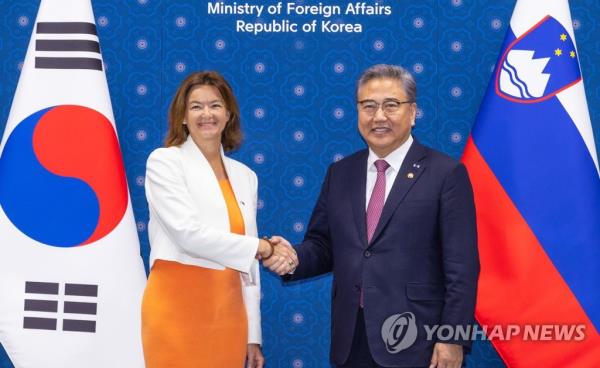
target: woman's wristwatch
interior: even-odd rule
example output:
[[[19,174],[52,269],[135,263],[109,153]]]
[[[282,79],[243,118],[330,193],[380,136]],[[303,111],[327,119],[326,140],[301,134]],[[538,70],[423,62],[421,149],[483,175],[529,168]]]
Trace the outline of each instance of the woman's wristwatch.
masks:
[[[268,243],[270,247],[270,252],[267,257],[262,257],[262,260],[266,260],[272,257],[274,253],[274,246],[272,242],[271,242],[267,236],[263,236],[262,239],[268,242]]]

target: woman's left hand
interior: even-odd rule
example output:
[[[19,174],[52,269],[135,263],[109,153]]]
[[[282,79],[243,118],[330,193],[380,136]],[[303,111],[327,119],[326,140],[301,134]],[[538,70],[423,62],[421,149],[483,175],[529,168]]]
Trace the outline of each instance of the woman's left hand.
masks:
[[[263,368],[265,360],[263,355],[259,344],[247,344],[247,355],[246,368]]]

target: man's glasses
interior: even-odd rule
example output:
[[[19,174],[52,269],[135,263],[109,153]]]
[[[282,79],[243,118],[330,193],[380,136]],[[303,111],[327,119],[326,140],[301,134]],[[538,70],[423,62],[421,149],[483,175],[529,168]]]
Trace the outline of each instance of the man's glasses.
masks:
[[[382,109],[385,115],[392,115],[397,113],[401,109],[402,104],[408,103],[412,103],[415,101],[401,101],[393,99],[387,99],[380,103],[373,100],[364,100],[358,101],[358,105],[360,110],[366,114],[370,116],[375,115],[381,106]]]

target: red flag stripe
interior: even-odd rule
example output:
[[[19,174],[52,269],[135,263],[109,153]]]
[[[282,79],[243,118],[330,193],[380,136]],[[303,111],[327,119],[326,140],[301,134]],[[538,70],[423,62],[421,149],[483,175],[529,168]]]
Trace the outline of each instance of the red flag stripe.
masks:
[[[600,336],[573,294],[548,257],[543,248],[486,163],[470,137],[462,159],[467,167],[473,186],[477,213],[479,249],[481,268],[478,290],[476,317],[480,324],[486,326],[516,324],[521,325],[546,324],[585,325],[585,339],[581,341],[524,341],[523,334],[506,341],[492,339],[492,343],[509,367],[534,367],[543,362],[545,367],[600,367],[600,355],[598,351]]]

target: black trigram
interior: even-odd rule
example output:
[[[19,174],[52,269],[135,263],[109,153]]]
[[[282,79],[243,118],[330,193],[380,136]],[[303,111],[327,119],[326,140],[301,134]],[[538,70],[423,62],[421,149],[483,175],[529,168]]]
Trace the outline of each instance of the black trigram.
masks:
[[[97,40],[77,39],[77,36],[86,35],[90,35],[97,36],[96,27],[94,23],[80,22],[38,22],[36,28],[36,41],[35,48],[36,52],[35,63],[35,68],[40,69],[88,69],[102,71],[103,69],[99,44]],[[89,52],[98,54],[98,58],[92,57],[73,57],[71,52]],[[42,56],[42,52],[54,52],[53,56]],[[41,39],[41,37],[46,37],[50,39]]]
[[[38,282],[26,281],[25,286],[26,299],[24,301],[24,310],[25,314],[23,322],[23,328],[28,329],[53,330],[58,330],[58,323],[62,320],[58,317],[59,307],[59,283]],[[86,302],[78,301],[64,301],[62,310],[63,314],[61,330],[64,331],[87,332],[96,332],[96,321],[89,319],[82,319],[78,316],[66,317],[71,314],[95,316],[97,313],[97,304],[95,301],[98,295],[98,285],[65,283],[64,295],[67,297],[85,297]],[[39,299],[43,297],[46,299]]]

